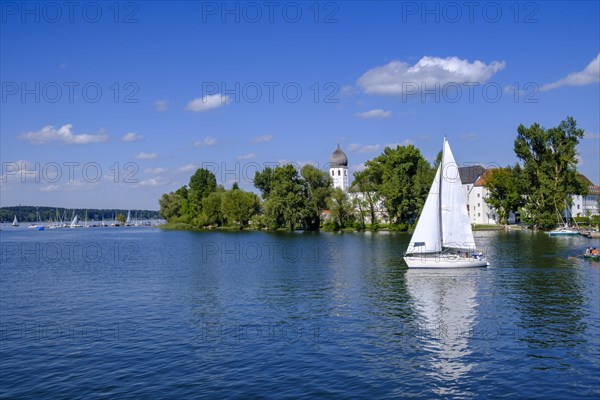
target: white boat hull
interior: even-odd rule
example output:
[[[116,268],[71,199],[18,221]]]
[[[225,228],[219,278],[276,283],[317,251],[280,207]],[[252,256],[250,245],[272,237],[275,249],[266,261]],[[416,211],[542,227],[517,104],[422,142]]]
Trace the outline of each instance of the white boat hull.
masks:
[[[435,268],[442,269],[465,268],[471,268],[486,267],[490,265],[485,258],[479,257],[481,258],[470,257],[468,258],[457,255],[424,254],[422,255],[414,255],[403,257],[409,268]]]
[[[565,230],[561,230],[559,231],[553,231],[549,232],[549,236],[575,236],[579,235],[579,232],[577,231]]]

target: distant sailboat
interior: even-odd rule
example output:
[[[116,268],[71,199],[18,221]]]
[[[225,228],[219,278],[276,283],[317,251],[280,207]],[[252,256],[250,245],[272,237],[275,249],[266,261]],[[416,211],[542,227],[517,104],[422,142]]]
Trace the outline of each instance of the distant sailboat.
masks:
[[[427,198],[404,258],[409,268],[447,268],[484,267],[489,265],[483,254],[475,251],[475,243],[467,211],[465,194],[461,183],[457,165],[447,140],[444,138],[441,164],[438,168]]]
[[[32,224],[27,228],[32,229],[36,229],[39,231],[45,230],[38,210],[36,207],[36,223]]]
[[[129,209],[128,211],[127,218],[125,222],[125,226],[131,226],[132,221],[131,217],[131,213]]]
[[[71,228],[76,228],[82,226],[78,224],[79,220],[78,215],[75,215],[72,220],[69,226]]]
[[[559,225],[563,225],[563,226],[549,232],[547,233],[551,236],[574,236],[579,235],[579,231],[577,230],[571,229],[566,221],[563,221],[563,219],[558,210],[557,211]],[[565,212],[569,211],[568,205],[565,200],[565,208],[566,206]]]
[[[16,214],[12,223],[13,228],[14,227],[18,227],[19,226],[17,218]]]

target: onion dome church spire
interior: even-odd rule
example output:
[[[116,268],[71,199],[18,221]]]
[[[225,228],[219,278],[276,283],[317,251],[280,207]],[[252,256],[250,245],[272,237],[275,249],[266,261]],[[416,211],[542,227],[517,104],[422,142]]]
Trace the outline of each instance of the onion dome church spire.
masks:
[[[348,178],[348,159],[345,153],[343,152],[338,143],[336,150],[331,154],[330,161],[330,175],[332,179],[334,188],[339,188],[346,192],[347,192],[349,187]]]

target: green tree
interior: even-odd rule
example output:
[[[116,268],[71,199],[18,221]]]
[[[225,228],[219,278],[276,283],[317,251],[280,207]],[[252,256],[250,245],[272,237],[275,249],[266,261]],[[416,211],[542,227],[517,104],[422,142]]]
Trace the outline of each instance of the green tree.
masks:
[[[213,173],[206,169],[200,168],[191,176],[189,184],[189,193],[187,197],[197,208],[201,208],[201,200],[217,189],[216,179]],[[197,212],[201,210],[194,209],[193,211]]]
[[[332,194],[332,180],[328,173],[320,170],[313,166],[306,164],[301,170],[301,175],[306,183],[308,194],[306,216],[304,224],[306,230],[319,230],[321,220],[320,218],[322,211],[327,208],[327,198]]]
[[[377,202],[379,202],[380,197],[376,190],[376,179],[373,174],[373,170],[365,169],[354,173],[353,187],[356,191],[362,193],[361,198],[355,197],[360,213],[367,211],[370,218],[371,224],[377,224],[376,207]],[[364,223],[364,217],[363,219],[363,225]]]
[[[248,225],[248,223],[252,216],[256,214],[259,210],[260,201],[254,193],[243,191],[239,189],[233,189],[223,193],[221,203],[221,210],[225,219],[231,224],[238,225],[240,229]]]
[[[125,224],[126,220],[126,219],[125,215],[120,213],[120,214],[117,215],[116,220],[121,223],[121,225]]]
[[[587,187],[578,178],[577,167],[576,146],[584,134],[583,130],[577,128],[576,121],[570,116],[556,127],[545,129],[535,122],[528,128],[521,124],[517,129],[518,134],[514,144],[514,151],[523,164],[523,170],[519,180],[519,192],[527,196],[524,207],[526,215],[534,225],[540,228],[549,228],[556,224],[557,217],[571,202],[569,194],[575,194],[586,195]]]
[[[383,153],[374,159],[366,162],[364,174],[368,175],[368,183],[374,186],[375,192],[380,195],[383,200],[391,222],[396,224],[403,223],[407,224],[414,221],[419,214],[423,206],[433,178],[434,172],[430,165],[417,148],[412,145],[398,146],[394,149],[386,147]]]
[[[304,179],[300,176],[294,166],[288,164],[281,167],[276,167],[261,178],[255,180],[255,184],[263,193],[264,197],[266,193],[265,210],[265,222],[270,229],[276,229],[285,226],[291,230],[302,228],[306,229],[306,221],[314,219],[315,208],[310,206],[308,185]],[[268,177],[268,181],[262,178]],[[263,175],[267,170],[266,168]]]
[[[211,192],[206,198],[202,199],[202,207],[201,220],[200,225],[205,226],[210,225],[215,226],[219,226],[223,224],[224,217],[221,209],[223,193],[222,191]]]
[[[510,212],[517,212],[519,208],[523,205],[523,199],[519,192],[517,185],[517,181],[511,167],[493,169],[486,173],[484,187],[488,190],[488,194],[485,200],[487,203],[497,210],[500,223],[504,224],[508,224],[508,217]]]
[[[267,199],[270,193],[271,189],[271,183],[273,176],[273,168],[267,167],[262,171],[256,171],[253,183],[255,187],[259,189],[263,198],[263,199]]]
[[[336,228],[342,229],[351,226],[354,219],[354,208],[346,193],[340,189],[338,188],[333,190],[332,195],[328,199],[328,204],[330,212],[330,217],[334,223]]]

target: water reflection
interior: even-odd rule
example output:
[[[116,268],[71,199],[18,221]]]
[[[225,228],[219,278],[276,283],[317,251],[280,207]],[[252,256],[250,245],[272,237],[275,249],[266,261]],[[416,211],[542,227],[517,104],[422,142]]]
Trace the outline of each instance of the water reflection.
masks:
[[[468,387],[462,381],[476,364],[468,360],[473,351],[469,345],[469,339],[473,331],[477,315],[476,284],[476,276],[483,271],[450,270],[446,271],[418,270],[408,270],[405,275],[407,289],[412,299],[417,318],[419,331],[424,348],[429,354],[429,374],[437,384],[432,390],[439,395],[448,395],[459,396],[470,395],[466,391]]]

